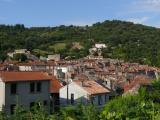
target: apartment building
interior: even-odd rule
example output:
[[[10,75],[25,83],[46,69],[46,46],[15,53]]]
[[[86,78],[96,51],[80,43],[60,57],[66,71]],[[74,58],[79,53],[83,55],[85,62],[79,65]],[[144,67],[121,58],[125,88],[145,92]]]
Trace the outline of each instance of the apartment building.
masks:
[[[6,71],[1,71],[0,74],[0,111],[4,111],[8,114],[13,114],[15,106],[18,104],[22,106],[26,109],[30,109],[36,102],[40,101],[45,107],[49,112],[50,110],[50,82],[51,78],[47,73],[43,72],[16,72],[10,71],[12,72]]]

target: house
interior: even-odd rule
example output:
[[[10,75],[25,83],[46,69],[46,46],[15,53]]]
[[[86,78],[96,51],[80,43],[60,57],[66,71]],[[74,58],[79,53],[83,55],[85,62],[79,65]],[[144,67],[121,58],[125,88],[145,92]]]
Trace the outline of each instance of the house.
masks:
[[[62,65],[64,66],[55,66],[54,69],[54,76],[55,76],[59,79],[65,80],[66,76],[66,75],[68,72],[68,66],[66,65]]]
[[[28,49],[17,49],[13,52],[11,52],[7,53],[8,56],[12,58],[14,57],[14,54],[24,54],[29,53],[31,52],[26,50]]]
[[[13,58],[14,54],[13,52],[10,52],[6,54],[10,57]]]
[[[27,49],[17,49],[13,52],[16,54],[26,54],[28,52]]]
[[[14,113],[14,109],[16,105],[17,104],[21,105],[26,109],[30,109],[37,101],[41,101],[41,103],[45,106],[48,111],[50,110],[50,90],[49,92],[50,85],[50,81],[51,79],[49,75],[48,77],[48,74],[44,72],[16,72],[10,71],[12,72],[6,71],[1,71],[0,74],[0,111],[2,111],[2,110],[8,114],[12,114]]]
[[[79,50],[83,48],[83,46],[79,43],[81,42],[73,42],[72,44],[72,48],[75,49],[79,49]]]
[[[26,58],[33,61],[39,61],[39,58],[32,54],[31,55],[29,51],[28,53],[24,54],[28,57]]]
[[[47,58],[43,56],[41,56],[39,57],[40,61],[47,61]]]
[[[28,52],[27,49],[17,49],[13,52],[11,52],[7,53],[8,56],[12,58],[13,58],[15,54],[25,54],[27,58],[28,59],[34,61],[38,61],[40,59],[34,55],[31,54],[29,50]]]
[[[75,104],[79,103],[86,104],[93,104],[97,106],[102,106],[109,100],[109,96],[110,92],[109,89],[105,88],[94,81],[92,80],[76,80],[71,83],[61,88],[60,89],[60,104],[61,106],[69,104]]]
[[[149,77],[145,75],[138,75],[133,78],[131,79],[128,79],[126,84],[124,86],[124,95],[130,93],[131,94],[138,93],[139,88],[144,85],[150,85],[152,81],[153,80]]]
[[[49,60],[53,61],[52,60],[56,61],[60,61],[60,54],[55,54],[53,55],[48,55],[47,61],[48,60],[49,62]]]
[[[50,61],[46,62],[35,61],[37,62],[20,63],[17,64],[17,65],[19,69],[19,71],[42,71],[50,73],[52,73],[54,68],[54,62]]]
[[[20,63],[17,65],[19,69],[19,71],[33,71],[32,66],[32,64],[28,63]]]
[[[104,48],[106,48],[106,45],[104,44],[95,44],[95,47],[99,49]]]
[[[34,63],[33,62],[32,67],[33,71],[43,71],[47,72],[52,73],[54,68],[54,62],[38,62],[38,61]]]

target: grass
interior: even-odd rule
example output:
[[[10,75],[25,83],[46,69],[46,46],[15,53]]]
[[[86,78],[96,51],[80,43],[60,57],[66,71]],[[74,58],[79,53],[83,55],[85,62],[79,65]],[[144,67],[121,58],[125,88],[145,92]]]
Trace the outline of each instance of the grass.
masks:
[[[49,49],[54,49],[56,53],[58,50],[61,50],[65,48],[66,46],[66,44],[64,43],[57,43],[53,45],[51,45],[50,44]]]
[[[39,49],[35,49],[34,48],[33,53],[40,54],[42,56],[47,56],[48,52],[46,51],[44,51]]]

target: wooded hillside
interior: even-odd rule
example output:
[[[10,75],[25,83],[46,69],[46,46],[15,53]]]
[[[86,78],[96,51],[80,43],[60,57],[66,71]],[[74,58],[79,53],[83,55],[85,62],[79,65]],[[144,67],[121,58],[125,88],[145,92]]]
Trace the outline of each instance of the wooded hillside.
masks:
[[[104,43],[108,46],[106,50],[105,48],[103,54],[106,57],[122,59],[131,62],[138,62],[142,64],[147,64],[151,65],[160,66],[160,29],[146,26],[138,24],[134,24],[130,22],[118,21],[119,20],[108,21],[108,20],[101,23],[97,23],[90,26],[78,27],[80,26],[69,26],[47,27],[37,27],[27,28],[23,25],[13,25],[15,26],[7,25],[0,25],[0,59],[3,60],[6,58],[6,53],[15,50],[13,49],[25,48],[29,50],[34,54],[38,56],[43,55],[41,56],[45,56],[48,54],[61,53],[63,57],[66,56],[74,56],[75,58],[79,58],[87,55],[90,47],[96,43]],[[81,43],[80,44],[84,47],[79,50],[72,47],[72,43],[76,41]]]

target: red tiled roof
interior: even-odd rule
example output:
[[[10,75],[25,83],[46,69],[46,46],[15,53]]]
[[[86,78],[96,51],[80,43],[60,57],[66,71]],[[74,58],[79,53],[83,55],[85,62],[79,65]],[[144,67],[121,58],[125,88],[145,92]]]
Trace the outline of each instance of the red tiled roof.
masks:
[[[84,74],[77,74],[76,77],[78,80],[87,80],[88,78],[88,76]]]
[[[46,62],[36,61],[35,62],[31,62],[23,63],[19,63],[16,65],[21,66],[28,66],[39,65],[49,66],[53,65],[51,66],[55,65],[55,62],[50,61]]]
[[[17,61],[6,61],[2,64],[4,65],[13,64],[17,64],[19,62]]]
[[[55,79],[57,78],[53,76],[51,81],[50,82],[50,93],[59,93],[59,91],[62,86],[62,85],[59,80]]]
[[[84,80],[83,83],[84,86],[82,86],[82,81],[78,80],[74,81],[74,82],[81,87],[90,94],[96,94],[107,93],[111,92],[109,90],[100,85],[96,82],[92,80]]]
[[[6,71],[2,71],[4,72],[0,72],[0,77],[4,82],[8,82],[23,81],[28,81],[43,80],[51,80],[51,78],[47,73],[43,72],[20,72],[10,71],[12,72]]]
[[[137,85],[143,85],[150,84],[151,83],[151,79],[146,76],[142,75],[139,75],[135,77],[130,83],[131,84],[125,84],[124,87],[124,92],[127,92],[128,91]]]

